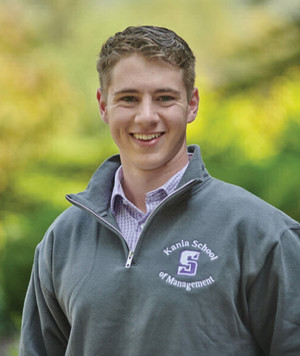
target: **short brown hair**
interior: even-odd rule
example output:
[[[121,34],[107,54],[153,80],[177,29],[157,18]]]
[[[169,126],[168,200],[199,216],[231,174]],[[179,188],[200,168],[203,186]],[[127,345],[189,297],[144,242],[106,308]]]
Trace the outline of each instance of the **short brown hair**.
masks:
[[[187,94],[188,99],[191,98],[194,86],[195,78],[195,57],[192,51],[186,42],[174,32],[166,28],[151,26],[143,26],[135,27],[131,26],[109,38],[104,44],[101,49],[97,63],[97,70],[99,74],[100,85],[105,95],[110,84],[111,76],[111,71],[116,63],[122,58],[135,53],[139,53],[149,60],[157,58],[161,59],[174,66],[183,70],[183,79]]]

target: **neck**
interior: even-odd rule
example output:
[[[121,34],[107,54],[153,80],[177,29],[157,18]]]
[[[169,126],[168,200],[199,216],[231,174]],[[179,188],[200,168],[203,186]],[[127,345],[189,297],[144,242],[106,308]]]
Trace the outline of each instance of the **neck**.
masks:
[[[123,165],[123,173],[124,177],[123,186],[124,192],[128,200],[129,200],[139,209],[144,212],[146,212],[146,207],[145,198],[147,193],[154,190],[158,188],[168,181],[171,177],[181,170],[188,162],[188,157],[184,161],[174,169],[166,169],[166,166],[160,173],[158,168],[158,170],[135,170],[131,168],[127,167]]]

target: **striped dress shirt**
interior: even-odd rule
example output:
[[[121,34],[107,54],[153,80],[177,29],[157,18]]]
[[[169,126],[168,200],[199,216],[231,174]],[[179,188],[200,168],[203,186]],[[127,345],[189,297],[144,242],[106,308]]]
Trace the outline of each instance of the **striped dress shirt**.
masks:
[[[122,186],[123,174],[122,166],[118,168],[115,175],[114,186],[111,198],[111,211],[117,222],[120,230],[131,252],[134,250],[146,220],[159,204],[170,194],[175,191],[188,165],[188,163],[184,168],[179,171],[164,184],[160,187],[147,193],[145,198],[146,208],[146,214],[140,210],[131,202],[126,197]]]

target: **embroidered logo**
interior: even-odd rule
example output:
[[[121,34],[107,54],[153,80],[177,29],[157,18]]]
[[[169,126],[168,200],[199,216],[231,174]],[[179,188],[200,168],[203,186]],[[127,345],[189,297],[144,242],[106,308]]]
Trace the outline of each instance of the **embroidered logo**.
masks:
[[[207,263],[213,263],[220,258],[205,242],[200,242],[197,240],[190,241],[191,240],[183,240],[178,241],[171,245],[165,247],[162,252],[166,258],[171,259],[170,263],[175,263],[169,273],[162,270],[159,273],[159,278],[167,284],[177,288],[183,289],[189,292],[193,290],[205,288],[215,283],[213,276],[207,273]],[[206,266],[202,271],[201,267],[201,263]],[[177,255],[174,261],[173,257],[178,254],[179,256],[179,261]],[[177,274],[175,277],[174,275],[177,270]]]
[[[180,256],[178,269],[177,271],[177,275],[183,275],[192,276],[196,275],[198,266],[198,262],[197,262],[199,258],[200,252],[195,251],[191,250],[184,250],[181,254]]]

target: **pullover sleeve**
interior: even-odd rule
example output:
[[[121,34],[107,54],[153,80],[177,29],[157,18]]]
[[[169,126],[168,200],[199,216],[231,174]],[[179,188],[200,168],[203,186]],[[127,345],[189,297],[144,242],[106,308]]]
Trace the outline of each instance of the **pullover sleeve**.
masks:
[[[300,228],[297,224],[294,228],[288,229],[283,232],[279,241],[269,253],[265,261],[263,268],[257,277],[250,289],[248,296],[248,302],[252,331],[256,339],[264,351],[266,355],[277,356],[287,355],[292,356],[300,355],[300,247]]]
[[[41,280],[41,273],[45,279],[45,270],[51,271],[51,265],[47,265],[44,255],[40,250],[40,245],[36,250],[33,268],[30,281],[25,300],[23,314],[21,332],[19,356],[60,356],[65,355],[67,343],[70,327],[68,321],[59,304],[53,292],[46,287]],[[40,264],[44,264],[43,268]],[[49,278],[50,274],[46,278]]]

